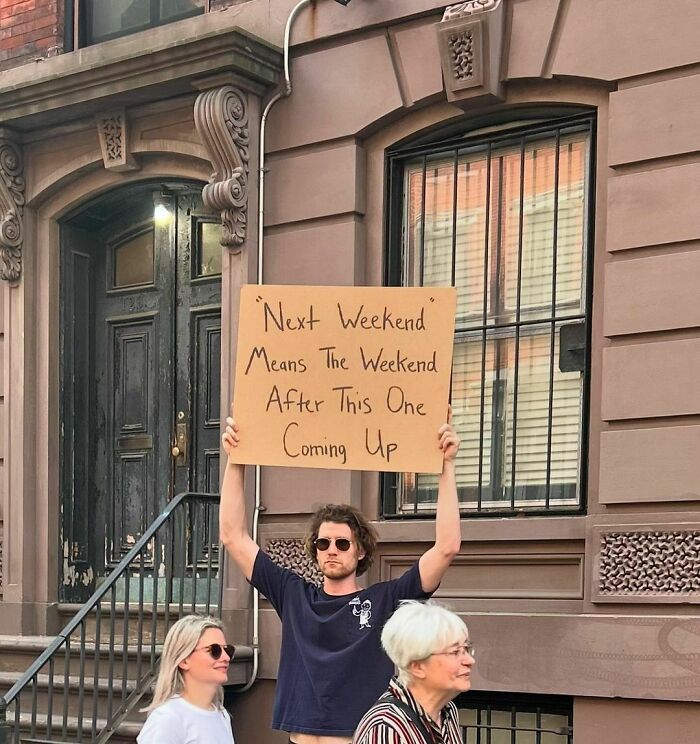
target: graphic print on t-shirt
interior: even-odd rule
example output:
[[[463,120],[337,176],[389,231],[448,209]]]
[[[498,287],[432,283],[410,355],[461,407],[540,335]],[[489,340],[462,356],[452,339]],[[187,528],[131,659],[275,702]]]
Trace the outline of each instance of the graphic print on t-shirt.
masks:
[[[370,600],[361,601],[359,597],[354,597],[349,603],[353,608],[353,615],[359,618],[359,627],[360,629],[372,627],[369,621],[372,614],[371,610],[372,604]]]

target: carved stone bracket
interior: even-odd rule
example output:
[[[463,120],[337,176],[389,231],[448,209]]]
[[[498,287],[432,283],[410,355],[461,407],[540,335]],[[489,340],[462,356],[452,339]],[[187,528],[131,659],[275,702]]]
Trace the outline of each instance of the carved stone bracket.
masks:
[[[244,93],[232,85],[225,85],[201,92],[195,102],[194,115],[196,129],[206,146],[215,169],[208,184],[203,188],[203,200],[207,207],[220,212],[223,227],[221,244],[228,247],[241,247],[246,240],[249,164],[249,138],[247,101]]]
[[[504,13],[502,0],[471,0],[447,7],[437,28],[444,82],[448,100],[456,102],[482,97],[501,99],[501,57],[504,29]]]
[[[23,216],[25,183],[23,171],[22,153],[16,143],[9,138],[7,133],[4,129],[0,134],[0,257],[2,261],[0,268],[0,278],[10,282],[16,282],[20,279],[22,268],[22,248],[24,235]]]
[[[116,172],[135,170],[139,168],[137,161],[129,151],[128,128],[128,120],[124,109],[116,109],[97,114],[95,118],[105,168]]]

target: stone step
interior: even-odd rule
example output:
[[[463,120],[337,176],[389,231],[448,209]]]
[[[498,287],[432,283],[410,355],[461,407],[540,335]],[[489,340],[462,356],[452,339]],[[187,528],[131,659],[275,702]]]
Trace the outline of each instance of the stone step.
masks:
[[[149,643],[155,634],[156,643],[162,643],[168,628],[183,614],[215,612],[216,608],[202,604],[180,606],[179,603],[172,603],[166,612],[166,605],[158,605],[155,610],[152,605],[146,604],[139,613],[137,603],[131,602],[127,613],[122,602],[115,603],[114,614],[114,630],[111,629],[112,610],[109,602],[101,605],[99,616],[99,634],[102,642],[108,642],[113,632],[116,645],[122,644],[125,636],[129,639],[130,644],[134,644],[140,638],[144,644]],[[58,605],[60,624],[63,628],[82,609],[82,605],[64,603]],[[96,641],[98,612],[96,607],[85,617],[85,640]],[[78,637],[81,632],[77,629]]]
[[[55,677],[51,681],[49,674],[41,674],[37,676],[36,693],[30,684],[20,696],[20,711],[30,710],[36,696],[36,710],[45,716],[48,712],[48,703],[49,687],[51,683],[53,713],[62,715],[65,704],[69,715],[77,717],[82,709],[83,716],[91,719],[96,709],[98,718],[106,718],[110,712],[110,695],[112,696],[111,711],[119,708],[121,704],[136,688],[136,682],[129,679],[124,687],[121,680],[111,680],[102,677],[95,682],[94,678],[85,678],[81,696],[80,676],[69,676],[66,695],[66,684],[63,676]],[[22,677],[20,673],[0,672],[0,695],[5,693]],[[129,720],[144,722],[146,713],[140,713],[141,708],[147,706],[151,698],[150,685],[149,688],[130,715]]]
[[[65,736],[63,730],[63,716],[54,713],[51,718],[52,722],[52,731],[48,733],[48,716],[44,714],[37,715],[33,722],[31,714],[21,713],[19,723],[21,744],[49,744],[87,742],[92,740],[92,719],[83,719],[81,723],[76,716],[70,716],[66,719]],[[126,721],[119,725],[109,741],[115,744],[133,744],[142,726],[141,722]],[[96,731],[101,731],[107,724],[106,719],[98,719],[96,723]],[[10,735],[7,742],[14,741]]]
[[[126,668],[126,677],[135,678],[138,673],[144,674],[149,665],[152,648],[150,644],[142,648],[140,654],[137,646],[129,646],[125,649],[122,643],[113,646],[103,643],[86,642],[83,657],[84,673],[89,677],[94,677],[96,665],[98,677],[109,676],[115,679],[121,679]],[[54,636],[10,636],[0,635],[0,672],[24,672],[54,640]],[[68,675],[78,674],[81,667],[81,651],[78,640],[72,642],[68,656]],[[64,646],[54,656],[54,675],[63,677],[66,664],[66,654]],[[154,651],[156,660],[160,656],[162,645],[156,645]],[[49,674],[49,668],[47,663],[40,673]]]

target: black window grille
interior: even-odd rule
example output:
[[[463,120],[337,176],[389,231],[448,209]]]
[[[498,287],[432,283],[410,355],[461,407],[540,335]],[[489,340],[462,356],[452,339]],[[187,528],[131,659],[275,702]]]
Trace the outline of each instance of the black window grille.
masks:
[[[79,38],[80,46],[90,45],[204,13],[207,8],[208,0],[71,0],[77,7],[77,13],[73,7],[71,14],[78,18]]]
[[[389,153],[390,211],[388,242],[387,282],[395,285],[456,286],[458,293],[451,394],[454,424],[463,441],[456,466],[460,504],[464,513],[567,512],[582,510],[586,431],[591,226],[593,117],[589,114],[516,126]],[[412,473],[384,476],[384,516],[417,516],[435,508],[438,477]]]
[[[570,698],[555,696],[545,698],[531,695],[508,695],[500,693],[484,693],[470,692],[456,699],[464,744],[573,744],[573,706]]]

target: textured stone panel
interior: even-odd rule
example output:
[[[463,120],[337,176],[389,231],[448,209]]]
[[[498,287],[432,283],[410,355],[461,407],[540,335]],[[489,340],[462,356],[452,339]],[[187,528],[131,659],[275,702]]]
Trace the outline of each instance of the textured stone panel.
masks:
[[[395,27],[388,30],[394,46],[398,73],[407,104],[410,105],[429,97],[443,92],[443,84],[435,26],[436,19],[431,18],[417,24],[413,23]]]
[[[267,145],[268,152],[357,134],[373,122],[402,107],[402,101],[386,37],[382,34],[343,44],[295,57],[292,62],[293,94],[277,103],[270,114]]]
[[[365,161],[364,150],[352,142],[346,142],[333,147],[268,159],[267,166],[265,226],[348,213],[364,213],[365,173]]]
[[[510,35],[507,69],[507,79],[536,77],[540,77],[545,62],[547,50],[553,30],[556,15],[560,0],[518,0],[512,3],[512,20],[509,31]]]
[[[598,615],[511,614],[490,610],[483,613],[465,612],[464,617],[477,648],[479,661],[473,670],[473,689],[588,696],[655,699],[660,700],[697,701],[700,697],[700,657],[698,653],[698,635],[700,631],[700,617],[673,615],[665,611],[643,616],[632,612]],[[658,740],[646,738],[629,739],[618,725],[616,744],[649,744],[680,744],[679,740],[662,737]],[[598,744],[598,739],[580,739],[580,744]],[[696,739],[689,739],[682,744],[696,744]]]
[[[452,563],[441,583],[437,595],[448,603],[457,599],[583,599],[583,557],[582,544],[578,552],[536,553],[521,552],[516,547],[507,555],[492,553],[458,555]],[[397,579],[410,567],[412,560],[384,558],[382,562],[382,573]]]
[[[612,177],[608,182],[607,251],[617,251],[638,247],[660,245],[700,238],[700,211],[697,207],[697,195],[700,190],[700,163],[687,164]]]
[[[603,504],[626,503],[645,503],[679,501],[700,501],[700,426],[678,426],[662,428],[655,428],[605,432],[600,435],[600,465],[599,502]]]
[[[602,417],[605,421],[696,414],[700,412],[700,340],[693,339],[623,346],[603,349],[603,380]]]
[[[684,597],[691,601],[700,602],[700,529],[690,530],[660,530],[650,531],[603,531],[600,535],[600,550],[597,581],[597,592],[600,597],[620,597],[624,596],[673,598]]]
[[[610,96],[609,139],[608,158],[611,165],[615,165],[700,151],[700,75],[689,75],[684,77],[612,92]]]
[[[554,75],[583,77],[606,80],[612,80],[700,62],[700,47],[697,43],[697,34],[700,27],[700,4],[694,0],[666,0],[662,4],[656,0],[570,0],[552,69]]]
[[[287,515],[311,514],[319,505],[327,503],[345,503],[359,505],[359,475],[358,471],[275,467],[265,467],[262,471],[262,482],[266,514]]]
[[[301,284],[335,286],[349,286],[365,284],[364,265],[364,229],[351,216],[342,221],[331,224],[312,224],[302,229],[292,229],[268,235],[265,244],[265,282],[269,284]]]
[[[663,702],[640,700],[605,700],[598,698],[577,697],[574,701],[574,716],[577,741],[599,744],[621,744],[621,731],[624,726],[625,741],[641,744],[648,742],[683,744],[695,744],[700,726],[700,708],[697,703]]]
[[[700,250],[654,257],[621,261],[610,263],[605,267],[605,278],[603,307],[604,321],[604,332],[606,336],[686,328],[700,327]]]
[[[269,541],[266,549],[270,557],[276,564],[293,571],[307,581],[320,585],[323,580],[323,576],[316,562],[306,553],[302,539],[286,538],[277,538]]]

